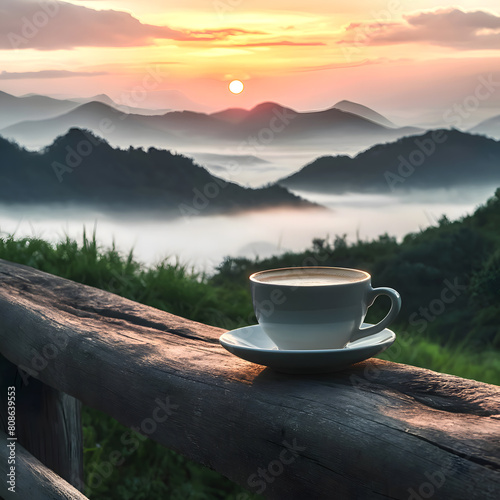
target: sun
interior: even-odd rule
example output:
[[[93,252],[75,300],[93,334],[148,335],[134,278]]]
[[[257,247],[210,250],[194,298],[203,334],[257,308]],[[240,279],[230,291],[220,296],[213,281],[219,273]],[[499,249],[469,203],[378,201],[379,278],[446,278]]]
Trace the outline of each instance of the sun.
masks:
[[[234,94],[239,94],[244,90],[244,86],[242,82],[238,80],[234,80],[230,82],[229,87],[230,92],[231,92]]]

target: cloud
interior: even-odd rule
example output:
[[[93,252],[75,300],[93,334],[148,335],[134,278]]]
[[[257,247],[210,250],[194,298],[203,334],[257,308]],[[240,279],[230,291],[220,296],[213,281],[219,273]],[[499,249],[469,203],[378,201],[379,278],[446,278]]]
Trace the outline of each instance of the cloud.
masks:
[[[106,75],[108,72],[77,72],[61,70],[41,70],[43,71],[25,72],[10,72],[4,71],[0,72],[0,80],[30,79],[43,79],[58,78],[79,77],[83,76],[85,77]]]
[[[323,46],[327,44],[320,42],[294,42],[285,40],[285,41],[266,42],[262,42],[239,44],[231,44],[231,47],[260,47],[281,46]]]
[[[224,28],[222,29],[203,30],[193,31],[186,31],[186,35],[189,36],[190,40],[204,41],[225,40],[231,37],[242,35],[264,35],[268,33],[260,31],[250,31],[242,29],[234,28]]]
[[[78,47],[120,47],[153,45],[157,39],[168,39],[182,41],[195,41],[218,40],[244,34],[261,34],[261,32],[253,32],[237,29],[190,31],[178,30],[163,26],[144,24],[127,12],[112,10],[98,10],[57,0],[47,0],[40,2],[33,0],[2,0],[0,7],[0,49],[23,49],[28,48],[44,50],[72,49]]]
[[[382,64],[388,60],[385,58],[377,58],[375,59],[364,59],[364,60],[351,63],[344,64],[340,63],[335,63],[323,65],[309,66],[298,67],[293,71],[298,72],[320,71],[327,70],[333,70],[351,68],[362,66],[378,64]]]
[[[404,16],[405,22],[373,23],[353,23],[346,28],[346,37],[337,43],[360,45],[383,45],[418,42],[422,42],[449,47],[460,50],[498,50],[500,46],[500,16],[484,11],[475,11],[465,12],[456,8],[442,9],[431,12],[421,12]]]

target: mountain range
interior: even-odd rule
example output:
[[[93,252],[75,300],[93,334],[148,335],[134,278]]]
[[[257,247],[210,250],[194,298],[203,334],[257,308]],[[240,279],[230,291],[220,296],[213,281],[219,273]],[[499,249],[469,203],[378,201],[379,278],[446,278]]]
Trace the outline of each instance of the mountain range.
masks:
[[[29,95],[21,97],[17,97],[4,92],[0,91],[0,129],[28,120],[36,120],[56,117],[79,106],[79,103],[67,100],[62,100],[40,95]]]
[[[188,216],[287,206],[307,208],[319,206],[300,198],[282,187],[275,185],[257,189],[246,188],[215,176],[189,158],[169,151],[151,148],[147,151],[132,147],[122,150],[111,147],[107,142],[88,131],[73,128],[39,152],[31,152],[5,139],[0,137],[0,201],[4,203],[33,204],[31,203],[85,205],[113,211],[134,212],[145,210],[172,216]]]
[[[130,197],[139,205],[169,210],[186,202],[193,192],[211,182],[224,183],[217,175],[233,179],[236,165],[238,181],[263,178],[259,186],[267,182],[275,186],[259,189],[250,189],[231,183],[210,205],[209,211],[222,211],[286,205],[311,206],[284,189],[337,193],[349,191],[376,192],[498,182],[500,159],[498,142],[483,135],[500,138],[500,115],[479,124],[468,133],[454,129],[427,131],[411,127],[399,127],[382,115],[364,105],[344,100],[325,110],[301,112],[268,101],[248,110],[237,107],[211,113],[121,108],[105,94],[73,100],[34,95],[18,97],[0,91],[0,126],[7,125],[1,130],[0,167],[0,201],[70,201],[117,206]],[[79,168],[64,168],[68,161],[76,161],[67,151],[75,151],[82,140],[82,134],[91,138],[92,156],[80,155]],[[339,150],[355,151],[354,156],[323,154]],[[25,147],[39,149],[38,153],[28,151]],[[57,182],[59,176],[64,176],[64,183]],[[185,156],[164,150],[183,152]],[[201,162],[210,172],[194,162]],[[39,180],[43,193],[36,187]],[[93,186],[102,180],[105,184]]]
[[[155,118],[137,114],[125,113],[113,107],[98,101],[94,101],[79,105],[66,113],[51,118],[24,121],[8,127],[0,131],[0,135],[27,147],[38,149],[54,141],[57,136],[64,135],[70,128],[79,128],[89,130],[114,145],[125,147],[132,145],[155,144],[164,147],[174,143],[176,139],[167,132],[156,129],[147,123],[147,118]]]
[[[448,188],[453,186],[500,185],[500,142],[480,135],[474,135],[453,129],[447,130],[427,131],[422,135],[401,138],[395,142],[375,146],[353,157],[344,155],[321,157],[305,166],[299,171],[278,181],[279,185],[296,190],[329,193],[362,192],[375,192],[380,193],[405,190],[437,188]]]
[[[96,102],[105,104],[116,109],[120,109],[127,112],[132,111],[137,114],[150,115],[163,114],[169,111],[165,109],[154,110],[152,109],[126,106],[122,106],[113,101],[109,96],[102,94],[86,98],[59,99],[42,95],[30,94],[18,97],[12,95],[5,92],[0,91],[0,129],[8,127],[24,121],[37,121],[56,117],[66,113],[84,104]]]
[[[86,128],[115,146],[126,147],[130,145],[147,147],[154,146],[180,150],[220,147],[239,147],[244,154],[252,154],[262,148],[289,147],[331,149],[346,148],[356,150],[421,131],[412,127],[398,127],[377,112],[359,104],[343,100],[327,110],[300,112],[272,102],[262,103],[249,110],[234,108],[209,114],[189,111],[153,112],[138,108],[126,108],[118,106],[107,96],[96,96],[83,103],[40,96],[15,97],[5,93],[0,93],[0,108],[2,115],[0,122],[0,134],[32,149],[41,148],[73,127]]]
[[[173,148],[180,150],[192,149],[199,151],[201,146],[229,145],[258,149],[263,147],[288,146],[305,148],[309,147],[326,146],[326,151],[359,151],[373,145],[425,131],[415,127],[399,127],[379,113],[364,105],[344,100],[325,110],[305,112],[299,112],[273,102],[262,103],[249,110],[238,108],[209,113],[148,108],[117,103],[104,94],[83,98],[71,98],[61,99],[33,94],[17,97],[0,90],[0,134],[32,149],[43,147],[73,127],[87,128],[116,146],[153,146]],[[500,115],[487,119],[468,130],[500,140]],[[176,102],[181,106],[189,106],[189,101],[181,94],[173,99],[172,91],[165,91],[168,95],[165,102]]]

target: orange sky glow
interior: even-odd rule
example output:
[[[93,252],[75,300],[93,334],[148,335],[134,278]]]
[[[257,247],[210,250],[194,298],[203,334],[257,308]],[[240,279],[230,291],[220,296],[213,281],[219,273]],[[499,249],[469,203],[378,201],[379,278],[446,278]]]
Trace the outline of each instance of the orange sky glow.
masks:
[[[408,2],[404,0],[342,1],[188,0],[181,2],[157,0],[104,0],[70,1],[0,0],[0,90],[15,94],[40,93],[56,96],[88,96],[105,93],[114,99],[140,107],[185,108],[206,111],[213,111],[229,107],[251,107],[262,101],[276,101],[299,110],[328,108],[341,99],[354,100],[396,117],[448,106],[473,92],[479,77],[491,75],[492,82],[500,82],[500,7],[497,0],[450,2]],[[485,107],[500,112],[500,90],[493,90]],[[229,81],[239,79],[246,87],[240,95],[228,92]]]

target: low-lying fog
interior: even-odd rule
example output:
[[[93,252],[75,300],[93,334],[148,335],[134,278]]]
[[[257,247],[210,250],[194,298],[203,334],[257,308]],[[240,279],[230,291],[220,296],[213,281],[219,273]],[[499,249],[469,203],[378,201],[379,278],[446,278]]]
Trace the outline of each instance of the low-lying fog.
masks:
[[[188,149],[178,151],[186,156],[193,158],[196,162],[204,167],[211,173],[226,180],[232,181],[248,187],[256,188],[290,175],[296,172],[319,157],[342,155],[354,156],[365,149],[356,144],[349,145],[346,141],[342,141],[340,146],[322,143],[306,146],[302,144],[286,148],[258,147],[224,148],[213,150],[206,148],[200,150]]]
[[[298,193],[309,199],[327,206],[331,210],[274,210],[228,215],[165,219],[140,217],[114,216],[80,208],[57,208],[34,206],[14,206],[0,205],[0,232],[1,236],[14,233],[18,236],[37,236],[56,242],[67,235],[81,241],[84,227],[90,235],[96,226],[97,240],[104,246],[109,246],[114,241],[118,249],[125,253],[133,248],[135,257],[143,263],[152,264],[166,257],[176,259],[197,269],[210,272],[227,256],[265,257],[289,250],[303,250],[311,246],[312,239],[346,234],[350,241],[375,238],[384,233],[400,238],[409,232],[414,232],[434,224],[445,213],[451,220],[471,212],[495,193],[495,186],[476,190],[431,190],[398,197],[382,195],[363,195],[357,194],[331,195]]]

